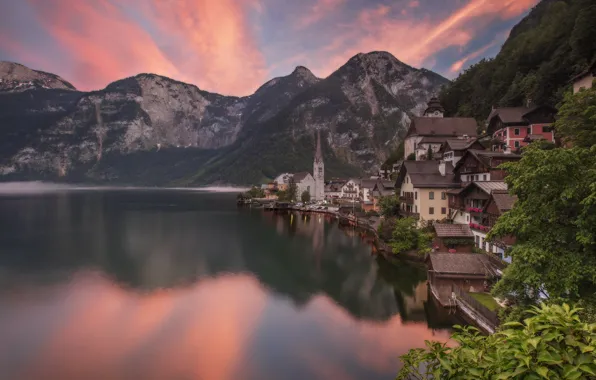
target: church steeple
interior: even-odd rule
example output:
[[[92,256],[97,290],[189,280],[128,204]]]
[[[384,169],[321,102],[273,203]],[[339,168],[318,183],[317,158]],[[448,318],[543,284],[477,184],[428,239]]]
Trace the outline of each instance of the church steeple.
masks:
[[[323,157],[321,148],[320,131],[321,130],[317,130],[317,141],[315,154],[314,161],[317,162],[323,162]]]
[[[313,168],[313,177],[315,181],[315,185],[314,188],[315,192],[314,196],[314,200],[319,201],[323,201],[325,196],[324,191],[325,184],[324,181],[324,166],[320,134],[320,130],[317,130],[317,140],[315,153],[314,157]]]

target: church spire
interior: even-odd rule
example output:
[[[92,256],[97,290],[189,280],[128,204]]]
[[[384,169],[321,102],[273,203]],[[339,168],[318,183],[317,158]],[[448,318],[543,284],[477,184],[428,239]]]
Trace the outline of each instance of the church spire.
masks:
[[[317,140],[315,156],[314,158],[315,162],[321,162],[323,161],[323,157],[322,153],[320,135],[320,130],[317,130]]]

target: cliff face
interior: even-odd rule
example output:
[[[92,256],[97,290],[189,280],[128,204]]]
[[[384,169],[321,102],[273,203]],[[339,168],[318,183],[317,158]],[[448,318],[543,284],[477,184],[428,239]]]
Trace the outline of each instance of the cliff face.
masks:
[[[326,79],[318,79],[305,67],[298,67],[289,76],[272,79],[248,97],[234,97],[205,92],[195,86],[150,74],[142,74],[114,82],[102,90],[88,93],[77,92],[69,83],[56,76],[28,69],[19,65],[2,63],[0,95],[0,121],[2,137],[0,148],[0,179],[58,179],[85,181],[113,181],[125,183],[158,184],[252,183],[286,170],[311,170],[314,130],[321,129],[324,135],[328,175],[346,175],[375,169],[401,137],[411,116],[419,114],[428,100],[447,80],[427,70],[417,70],[400,62],[388,53],[358,54]]]

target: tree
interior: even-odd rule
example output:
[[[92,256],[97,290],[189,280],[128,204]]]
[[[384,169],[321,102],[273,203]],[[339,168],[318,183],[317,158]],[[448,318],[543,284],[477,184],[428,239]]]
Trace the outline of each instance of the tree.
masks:
[[[570,90],[565,95],[563,102],[559,106],[558,116],[554,126],[557,135],[564,142],[570,142],[573,146],[580,147],[589,148],[596,145],[596,80],[592,88],[581,90],[574,95]]]
[[[305,203],[310,201],[311,197],[309,192],[305,190],[301,195],[301,201]]]
[[[386,217],[386,218],[390,217],[397,216],[399,212],[400,204],[397,196],[393,195],[394,196],[387,196],[379,198],[379,204],[380,214]]]
[[[297,196],[297,186],[292,176],[289,180],[287,189],[282,191],[278,191],[278,200],[284,202],[293,202],[296,200]]]
[[[416,159],[416,154],[413,152],[411,153],[407,156],[406,160],[411,161],[415,161]]]
[[[430,241],[431,239],[429,234],[417,228],[417,222],[415,218],[408,218],[396,219],[391,240],[388,242],[391,247],[394,254],[398,254],[416,249],[420,254],[424,254],[428,252],[430,248]]]
[[[473,327],[457,327],[458,332],[451,337],[458,343],[454,348],[438,342],[426,342],[427,349],[414,349],[400,358],[404,364],[396,379],[542,379],[587,379],[596,377],[596,363],[594,356],[596,349],[596,324],[589,324],[581,321],[577,309],[571,309],[567,304],[548,306],[543,304],[539,307],[534,307],[528,312],[531,316],[522,323],[514,322],[505,324],[504,329],[492,335],[482,335]]]
[[[513,261],[493,290],[494,294],[509,299],[523,308],[535,304],[542,298],[572,302],[594,294],[596,290],[596,146],[590,149],[582,148],[541,150],[539,146],[531,144],[525,149],[521,161],[502,165],[509,173],[506,179],[510,192],[518,197],[513,209],[500,217],[487,238],[514,235],[517,241],[510,251]]]
[[[264,190],[259,187],[254,186],[243,195],[247,198],[263,198],[265,197],[265,193]]]
[[[432,148],[430,144],[429,143],[428,149],[426,155],[426,159],[430,161],[434,159],[433,154]]]

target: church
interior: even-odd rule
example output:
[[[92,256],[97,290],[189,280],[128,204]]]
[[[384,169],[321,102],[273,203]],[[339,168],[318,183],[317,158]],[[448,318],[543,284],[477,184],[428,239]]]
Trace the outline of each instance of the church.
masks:
[[[289,176],[292,176],[297,188],[297,198],[299,201],[303,192],[308,192],[312,201],[323,201],[325,197],[324,164],[321,144],[320,131],[317,131],[317,139],[313,165],[313,173],[305,172],[301,172],[291,175],[287,173],[280,175],[275,181],[278,188],[287,187],[287,181],[289,181]]]

